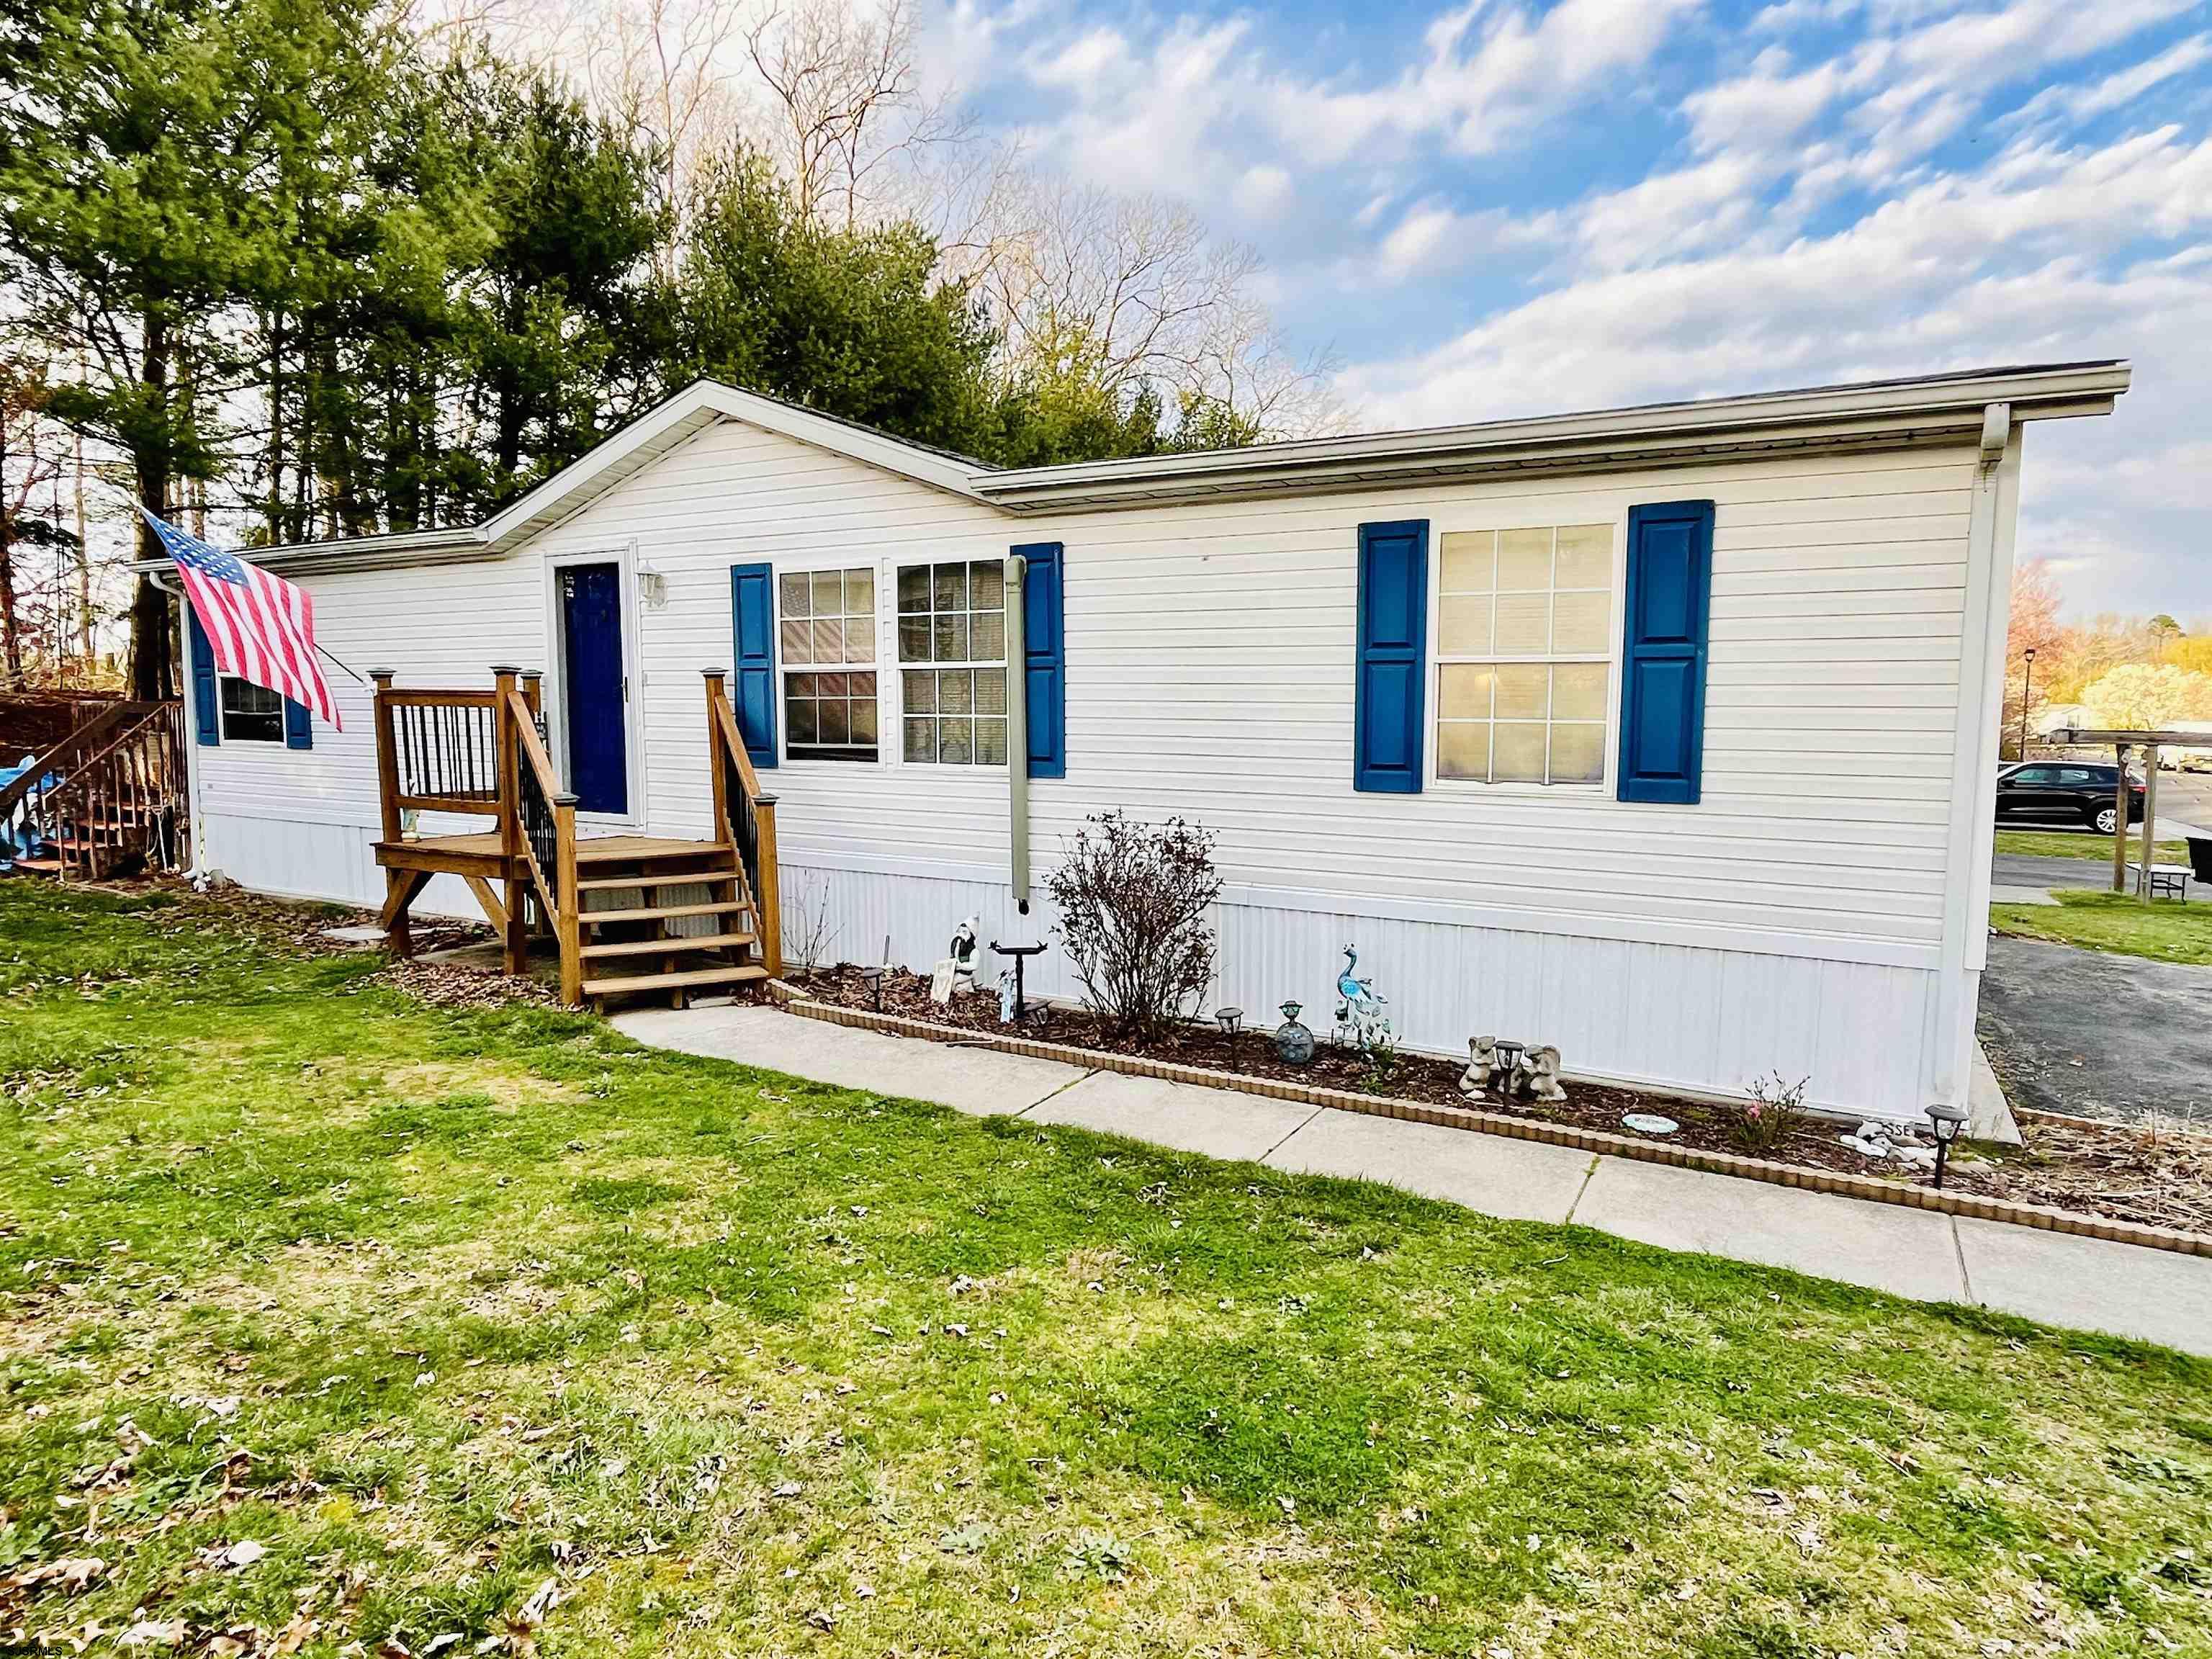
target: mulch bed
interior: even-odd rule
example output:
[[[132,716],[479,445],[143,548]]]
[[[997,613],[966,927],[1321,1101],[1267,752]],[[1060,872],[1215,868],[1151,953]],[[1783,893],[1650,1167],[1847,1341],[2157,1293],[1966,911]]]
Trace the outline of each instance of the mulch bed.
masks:
[[[1809,1115],[1774,1146],[1750,1146],[1741,1134],[1741,1108],[1572,1080],[1562,1103],[1469,1100],[1456,1087],[1465,1060],[1401,1053],[1380,1079],[1364,1059],[1327,1042],[1328,1010],[1321,1010],[1316,1056],[1305,1067],[1286,1066],[1274,1055],[1271,1030],[1243,1032],[1232,1046],[1214,1024],[1186,1024],[1157,1042],[1138,1043],[1119,1036],[1086,1009],[1054,1005],[1045,1024],[1025,1032],[1040,1041],[1325,1088],[1486,1111],[1615,1134],[1634,1134],[1621,1122],[1626,1113],[1658,1113],[1680,1123],[1669,1143],[1905,1184],[1924,1184],[1929,1176],[1839,1144],[1853,1125]],[[2022,1123],[2023,1147],[1974,1146],[1953,1157],[1945,1188],[2018,1203],[2042,1205],[2147,1224],[2212,1233],[2212,1136],[2128,1126],[2035,1118]],[[965,996],[942,1008],[930,1000],[927,975],[894,970],[884,977],[880,1006],[884,1013],[1005,1036],[994,994]],[[814,999],[866,1011],[878,1007],[874,990],[854,967],[842,966],[793,981]]]

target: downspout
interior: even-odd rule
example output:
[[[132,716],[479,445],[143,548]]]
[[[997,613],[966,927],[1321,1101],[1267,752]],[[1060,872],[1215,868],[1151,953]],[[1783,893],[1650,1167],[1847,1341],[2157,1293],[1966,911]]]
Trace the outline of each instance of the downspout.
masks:
[[[189,879],[204,871],[204,799],[196,706],[190,693],[191,678],[189,600],[171,568],[171,573],[147,573],[155,587],[177,598],[178,635],[175,661],[180,665],[179,685],[185,736],[188,830],[191,854],[184,875]]]
[[[1007,682],[1007,751],[1010,880],[1019,915],[1030,914],[1029,780],[1027,773],[1025,611],[1026,559],[1011,555],[1004,560],[1005,636]]]
[[[1986,959],[1987,918],[1994,838],[1993,794],[1997,727],[2001,719],[2021,448],[2010,404],[1995,402],[1986,408],[1977,457],[1968,530],[1968,580],[1962,623],[1961,657],[1942,947],[1935,1094],[1941,1100],[1965,1106],[1972,1073],[1979,975]]]

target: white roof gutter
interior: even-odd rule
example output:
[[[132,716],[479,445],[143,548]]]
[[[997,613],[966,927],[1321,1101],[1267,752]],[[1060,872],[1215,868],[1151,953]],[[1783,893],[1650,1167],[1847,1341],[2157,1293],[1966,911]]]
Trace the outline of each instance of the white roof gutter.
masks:
[[[1370,435],[1291,441],[1243,449],[978,473],[974,487],[987,501],[1017,513],[1073,506],[1109,506],[1495,475],[1617,469],[1785,450],[1806,452],[1879,449],[1966,442],[1979,436],[1990,405],[2007,404],[2016,421],[2108,414],[2130,382],[2130,365],[2114,361],[1958,374]]]

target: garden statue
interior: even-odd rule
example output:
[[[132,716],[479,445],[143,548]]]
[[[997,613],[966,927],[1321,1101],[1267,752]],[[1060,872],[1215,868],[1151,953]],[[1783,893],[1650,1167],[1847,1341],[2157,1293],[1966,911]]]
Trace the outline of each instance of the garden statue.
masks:
[[[1016,1022],[1017,975],[1014,969],[1009,968],[1001,971],[998,983],[1000,1024],[1011,1025]]]
[[[932,1000],[941,1006],[948,1005],[955,994],[975,990],[975,959],[979,945],[976,918],[971,916],[960,923],[950,942],[948,956],[936,964],[931,988]]]
[[[1386,1052],[1393,1046],[1391,1024],[1383,1012],[1389,1000],[1373,992],[1370,980],[1355,978],[1356,948],[1351,944],[1343,948],[1346,962],[1336,984],[1341,1000],[1337,1012],[1335,1039],[1340,1045],[1355,1047],[1364,1053]]]
[[[1567,1098],[1560,1080],[1561,1055],[1558,1048],[1547,1045],[1525,1052],[1516,1072],[1516,1085],[1524,1097],[1544,1103],[1559,1103]]]
[[[1486,1094],[1499,1069],[1496,1037],[1486,1035],[1469,1039],[1470,1062],[1459,1079],[1457,1085],[1462,1094],[1478,1098]]]
[[[1312,1061],[1316,1050],[1316,1041],[1311,1030],[1300,1023],[1298,1018],[1303,1004],[1290,1000],[1279,1006],[1285,1022],[1274,1034],[1274,1047],[1279,1060],[1288,1066],[1303,1066]]]

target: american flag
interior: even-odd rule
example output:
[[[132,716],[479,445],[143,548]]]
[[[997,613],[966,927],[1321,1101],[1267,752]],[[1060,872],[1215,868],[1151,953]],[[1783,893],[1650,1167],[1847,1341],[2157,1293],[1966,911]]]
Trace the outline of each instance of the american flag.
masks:
[[[173,561],[212,647],[218,669],[303,704],[335,729],[343,729],[335,702],[316,658],[312,599],[299,587],[155,517],[139,508]]]

